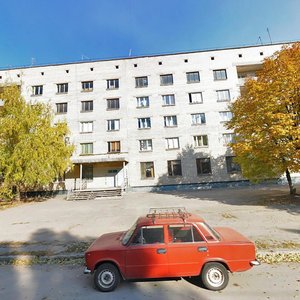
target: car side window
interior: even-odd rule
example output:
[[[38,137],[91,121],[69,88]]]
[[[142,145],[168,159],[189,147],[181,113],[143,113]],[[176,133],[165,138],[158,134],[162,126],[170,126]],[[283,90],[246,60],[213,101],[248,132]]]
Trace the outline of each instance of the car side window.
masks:
[[[132,244],[138,245],[145,244],[149,244],[164,243],[164,233],[163,226],[146,226],[139,228],[139,229],[134,237],[133,236]]]
[[[203,241],[202,237],[194,226],[185,224],[186,225],[170,225],[168,229],[169,235],[169,242],[174,243],[189,243]]]

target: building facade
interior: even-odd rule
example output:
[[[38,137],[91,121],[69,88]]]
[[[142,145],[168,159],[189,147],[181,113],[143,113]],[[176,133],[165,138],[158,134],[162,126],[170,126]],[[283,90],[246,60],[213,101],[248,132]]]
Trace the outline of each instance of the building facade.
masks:
[[[282,44],[245,47],[150,56],[98,61],[93,61],[0,70],[0,84],[13,82],[21,85],[23,95],[28,101],[50,103],[55,113],[55,120],[66,120],[71,132],[66,142],[72,143],[77,147],[72,157],[74,168],[67,173],[65,179],[66,189],[89,189],[119,187],[126,188],[149,187],[184,184],[202,184],[243,180],[239,167],[233,160],[233,155],[228,145],[234,138],[233,133],[226,129],[225,123],[232,117],[227,105],[238,97],[242,91],[245,78],[254,76],[261,67],[263,59],[281,49]]]

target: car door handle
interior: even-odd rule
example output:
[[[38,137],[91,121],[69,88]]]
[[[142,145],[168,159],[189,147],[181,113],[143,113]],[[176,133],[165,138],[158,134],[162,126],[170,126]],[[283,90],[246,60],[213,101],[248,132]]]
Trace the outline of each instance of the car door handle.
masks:
[[[201,252],[207,252],[208,248],[207,250],[207,247],[205,247],[201,246],[203,247],[198,247],[198,251]]]
[[[158,250],[157,248],[157,254],[164,254],[168,251],[167,250],[163,248],[159,248]]]

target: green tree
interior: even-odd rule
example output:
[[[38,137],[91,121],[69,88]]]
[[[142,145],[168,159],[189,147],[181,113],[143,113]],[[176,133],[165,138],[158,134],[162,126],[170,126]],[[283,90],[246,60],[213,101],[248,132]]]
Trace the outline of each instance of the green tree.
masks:
[[[15,197],[19,198],[20,192],[23,192],[46,186],[59,176],[62,176],[65,170],[71,166],[70,158],[73,151],[73,146],[65,144],[65,138],[69,131],[66,122],[53,123],[53,114],[50,106],[42,103],[27,103],[21,95],[20,88],[16,85],[7,85],[1,88],[0,95],[2,102],[0,109],[0,194],[3,198],[7,198],[11,199]]]
[[[236,160],[241,166],[243,175],[253,181],[260,181],[265,179],[278,177],[285,173],[288,181],[291,194],[295,194],[296,190],[293,185],[290,172],[300,172],[300,43],[295,43],[290,46],[283,47],[281,51],[276,52],[273,56],[264,60],[262,68],[258,73],[256,79],[250,79],[246,81],[244,93],[231,105],[231,110],[233,114],[233,118],[228,124],[228,129],[233,129],[236,135],[236,139],[235,143],[231,145],[236,156]]]

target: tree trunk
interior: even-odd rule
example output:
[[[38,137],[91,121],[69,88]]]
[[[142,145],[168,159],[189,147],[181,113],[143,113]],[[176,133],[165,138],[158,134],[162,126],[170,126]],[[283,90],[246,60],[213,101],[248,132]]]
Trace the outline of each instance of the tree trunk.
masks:
[[[289,185],[290,191],[290,195],[295,195],[296,193],[296,188],[294,188],[290,174],[288,167],[286,170],[286,177]]]

